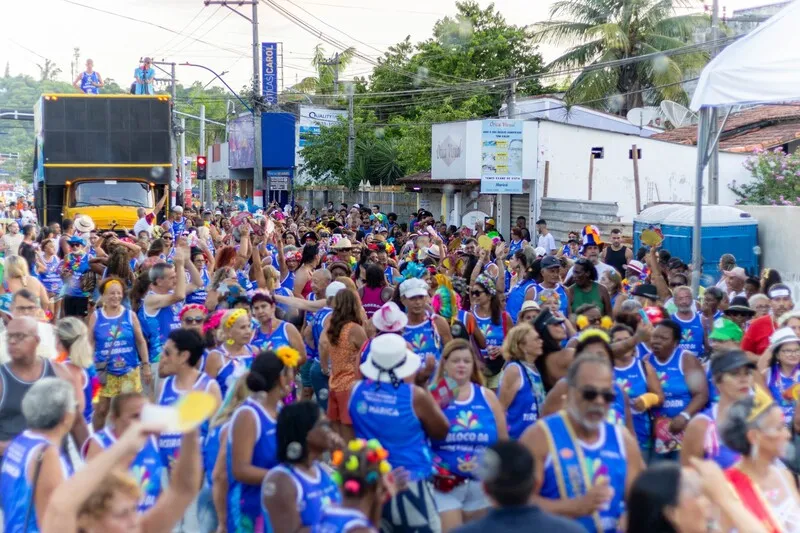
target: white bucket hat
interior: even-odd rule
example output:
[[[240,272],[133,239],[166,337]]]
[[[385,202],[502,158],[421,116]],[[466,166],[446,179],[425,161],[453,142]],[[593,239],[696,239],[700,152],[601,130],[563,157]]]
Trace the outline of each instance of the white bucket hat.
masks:
[[[73,225],[76,231],[80,233],[88,233],[95,229],[95,225],[93,221],[90,216],[84,215],[79,215],[75,220]]]
[[[386,302],[378,311],[374,313],[371,319],[372,323],[379,331],[387,333],[397,333],[403,330],[406,326],[408,322],[407,315],[401,311],[397,304],[393,302]]]
[[[416,373],[422,363],[420,357],[409,349],[405,339],[399,335],[392,333],[386,333],[377,337],[371,341],[367,359],[360,367],[361,374],[367,379],[380,382],[392,383],[396,388],[403,379]]]
[[[784,344],[794,342],[800,344],[800,337],[798,337],[790,327],[783,327],[773,332],[769,339],[770,345],[767,351],[768,354],[772,355]]]
[[[410,298],[428,295],[429,286],[426,281],[416,278],[412,278],[402,282],[400,286],[400,291],[401,297]]]

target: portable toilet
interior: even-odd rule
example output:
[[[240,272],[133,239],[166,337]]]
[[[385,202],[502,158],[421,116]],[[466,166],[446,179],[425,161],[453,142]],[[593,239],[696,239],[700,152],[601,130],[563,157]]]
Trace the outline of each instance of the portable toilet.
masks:
[[[759,253],[757,235],[757,222],[750,214],[731,206],[709,205],[702,207],[701,245],[703,261],[703,274],[718,280],[720,275],[718,269],[719,258],[728,252],[736,258],[737,265],[745,269],[749,275],[759,276]],[[692,261],[693,231],[695,217],[694,206],[681,204],[660,204],[644,210],[634,219],[633,228],[635,253],[641,246],[641,231],[651,228],[659,228],[664,236],[663,247],[690,266]]]

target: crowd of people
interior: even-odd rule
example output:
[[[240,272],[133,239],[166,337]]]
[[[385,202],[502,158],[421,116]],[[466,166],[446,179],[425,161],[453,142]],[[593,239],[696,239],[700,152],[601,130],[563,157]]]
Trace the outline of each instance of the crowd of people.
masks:
[[[657,244],[634,251],[615,229],[606,244],[596,226],[580,228],[559,244],[541,219],[532,234],[521,217],[505,239],[491,218],[470,228],[447,226],[422,209],[406,223],[377,206],[329,205],[321,210],[273,206],[256,212],[173,208],[162,218],[163,200],[129,231],[98,231],[86,215],[42,228],[19,216],[0,238],[4,258],[0,296],[0,503],[5,531],[164,531],[318,533],[529,531],[631,533],[723,531],[786,533],[800,531],[800,455],[793,452],[800,425],[800,320],[791,290],[772,269],[753,279],[728,255],[720,259],[719,283],[693,295],[686,264]],[[148,403],[172,407],[191,391],[203,391],[220,405],[213,417],[194,432],[176,434],[140,417]]]

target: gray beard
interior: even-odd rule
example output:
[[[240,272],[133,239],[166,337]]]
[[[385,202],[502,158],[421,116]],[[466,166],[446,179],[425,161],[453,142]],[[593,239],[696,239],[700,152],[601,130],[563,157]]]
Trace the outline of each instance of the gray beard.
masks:
[[[603,422],[602,420],[596,423],[587,420],[579,413],[577,409],[572,406],[568,406],[567,410],[571,417],[582,426],[585,430],[592,431],[597,431],[602,426]]]

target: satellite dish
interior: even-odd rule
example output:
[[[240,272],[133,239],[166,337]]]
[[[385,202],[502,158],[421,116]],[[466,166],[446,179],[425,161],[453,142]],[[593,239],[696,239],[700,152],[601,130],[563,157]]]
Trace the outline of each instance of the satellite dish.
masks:
[[[658,107],[648,106],[649,107],[634,108],[629,111],[626,116],[627,120],[636,126],[641,127],[654,125],[659,126],[658,122],[662,117],[661,111]]]
[[[684,106],[672,101],[665,100],[661,102],[660,108],[665,116],[675,128],[692,125],[697,123],[697,115]]]

